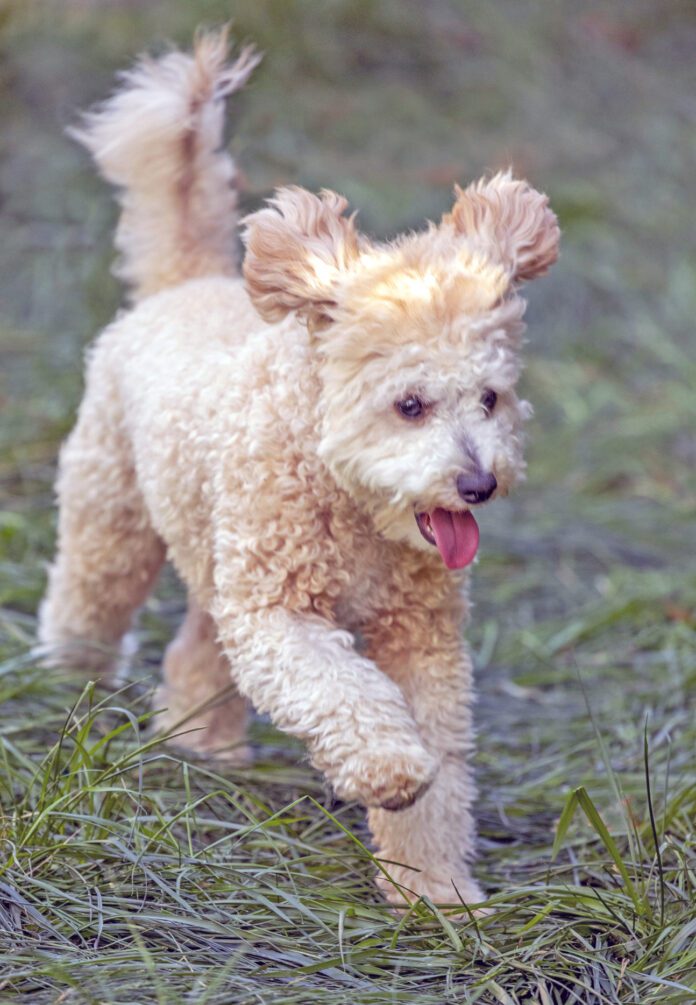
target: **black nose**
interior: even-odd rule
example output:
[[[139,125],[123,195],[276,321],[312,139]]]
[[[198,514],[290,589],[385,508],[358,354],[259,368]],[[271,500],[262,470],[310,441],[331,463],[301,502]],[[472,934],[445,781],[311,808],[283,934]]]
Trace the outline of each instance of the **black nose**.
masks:
[[[482,503],[488,500],[497,488],[497,480],[493,474],[479,471],[471,474],[460,474],[457,478],[457,489],[460,496],[464,501],[470,504]]]

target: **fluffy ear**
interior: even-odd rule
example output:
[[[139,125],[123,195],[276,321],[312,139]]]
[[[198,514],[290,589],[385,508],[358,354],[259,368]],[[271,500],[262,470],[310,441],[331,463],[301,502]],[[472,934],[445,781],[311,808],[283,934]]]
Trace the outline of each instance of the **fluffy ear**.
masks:
[[[443,223],[451,225],[474,247],[505,268],[513,282],[520,282],[542,276],[557,259],[560,234],[557,218],[548,205],[548,197],[532,188],[526,181],[514,179],[509,171],[500,173],[489,179],[482,179],[472,184],[465,190],[455,187],[456,200],[451,212],[443,217]]]
[[[317,196],[299,187],[285,187],[278,190],[265,208],[245,218],[244,238],[247,249],[243,269],[247,290],[258,312],[267,321],[277,321],[293,310],[307,320],[320,325],[331,319],[331,308],[335,302],[334,289],[341,272],[349,268],[359,257],[359,237],[354,225],[354,216],[344,217],[348,201],[334,192],[324,190]]]

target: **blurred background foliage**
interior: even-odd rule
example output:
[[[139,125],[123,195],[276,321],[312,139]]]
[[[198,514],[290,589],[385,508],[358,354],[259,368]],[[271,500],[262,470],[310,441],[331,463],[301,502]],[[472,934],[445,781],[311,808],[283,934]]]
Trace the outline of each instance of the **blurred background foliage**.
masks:
[[[237,38],[254,40],[268,55],[250,87],[231,110],[231,145],[245,172],[245,208],[253,207],[278,184],[293,180],[312,188],[328,184],[352,199],[365,228],[383,237],[437,216],[450,205],[451,184],[509,164],[550,194],[564,230],[563,259],[550,277],[530,292],[529,368],[525,388],[538,413],[531,435],[531,484],[522,501],[489,516],[515,553],[526,554],[527,542],[515,505],[531,506],[548,535],[561,536],[566,554],[585,552],[597,560],[630,559],[641,566],[685,561],[694,505],[696,256],[693,242],[696,12],[687,2],[547,3],[528,0],[479,4],[401,0],[258,0],[175,2],[108,0],[25,0],[2,7],[2,128],[0,286],[2,301],[2,478],[13,508],[33,507],[49,480],[56,442],[68,427],[81,389],[80,349],[117,309],[121,293],[108,274],[115,206],[84,155],[63,133],[82,108],[110,92],[116,72],[144,49],[188,42],[196,25],[234,17]]]
[[[82,109],[111,91],[115,73],[143,50],[188,43],[196,26],[234,19],[236,38],[255,41],[267,55],[251,84],[230,109],[230,144],[244,174],[243,209],[252,209],[281,182],[333,188],[348,195],[365,229],[382,237],[436,218],[451,205],[451,185],[510,164],[549,194],[563,229],[562,258],[552,274],[530,289],[527,367],[522,384],[537,413],[530,427],[529,480],[513,497],[484,511],[472,633],[481,684],[482,877],[491,890],[542,877],[553,822],[569,784],[585,780],[618,828],[623,819],[585,707],[587,696],[625,788],[644,809],[642,734],[646,712],[656,768],[671,754],[674,774],[693,805],[696,560],[696,244],[696,7],[688,0],[492,0],[315,0],[6,0],[0,9],[0,411],[0,632],[8,682],[33,642],[34,618],[53,538],[52,481],[58,444],[70,427],[81,392],[83,348],[120,305],[120,290],[109,274],[116,206],[84,155],[63,133]],[[10,686],[2,729],[28,755],[42,749],[68,699],[42,672]],[[182,602],[177,586],[167,578],[143,616],[141,670],[154,668]],[[283,791],[288,797],[313,784],[304,769]],[[280,760],[284,741],[267,733]]]

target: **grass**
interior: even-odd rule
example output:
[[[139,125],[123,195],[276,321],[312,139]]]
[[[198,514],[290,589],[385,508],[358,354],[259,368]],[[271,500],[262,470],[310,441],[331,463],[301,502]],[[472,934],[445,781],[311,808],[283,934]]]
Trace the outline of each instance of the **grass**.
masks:
[[[696,1000],[696,725],[695,358],[696,271],[688,206],[693,204],[693,11],[681,3],[544,4],[530,0],[482,5],[381,0],[148,3],[29,0],[3,6],[0,27],[2,244],[0,248],[0,492],[0,1003],[308,1003],[554,1003],[691,1003]],[[480,876],[495,911],[483,920],[459,922],[426,902],[398,920],[381,904],[372,887],[373,862],[360,808],[334,804],[299,749],[262,720],[254,723],[255,764],[243,772],[185,759],[151,737],[149,701],[157,664],[182,608],[181,588],[167,576],[139,621],[140,651],[125,689],[108,695],[69,670],[46,672],[32,659],[36,613],[53,540],[52,481],[56,453],[80,399],[80,350],[118,305],[118,289],[107,276],[114,211],[86,162],[60,135],[75,110],[108,91],[113,70],[164,33],[183,43],[199,20],[218,21],[230,16],[269,53],[256,82],[235,110],[233,143],[248,176],[248,207],[280,180],[332,186],[349,194],[368,229],[388,234],[446,209],[450,182],[513,161],[551,194],[564,228],[563,262],[532,294],[525,393],[535,404],[526,487],[484,513],[471,636],[478,669]]]

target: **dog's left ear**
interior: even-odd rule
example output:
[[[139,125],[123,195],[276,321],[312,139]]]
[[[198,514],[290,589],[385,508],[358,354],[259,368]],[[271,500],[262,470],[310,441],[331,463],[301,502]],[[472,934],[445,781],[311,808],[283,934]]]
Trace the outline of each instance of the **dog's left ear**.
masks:
[[[317,196],[299,187],[285,187],[278,190],[265,208],[246,217],[244,235],[247,250],[243,270],[247,290],[259,314],[267,321],[278,321],[291,311],[319,327],[331,319],[331,310],[335,303],[335,287],[342,273],[357,261],[360,251],[360,239],[352,216],[346,217],[347,200],[333,192],[324,190]]]
[[[560,235],[557,218],[548,205],[548,197],[532,188],[526,181],[513,178],[510,172],[502,172],[489,179],[481,179],[463,190],[455,185],[456,200],[450,213],[443,215],[442,223],[453,227],[474,249],[482,252],[505,269],[512,282],[522,282],[543,275],[557,259]]]

